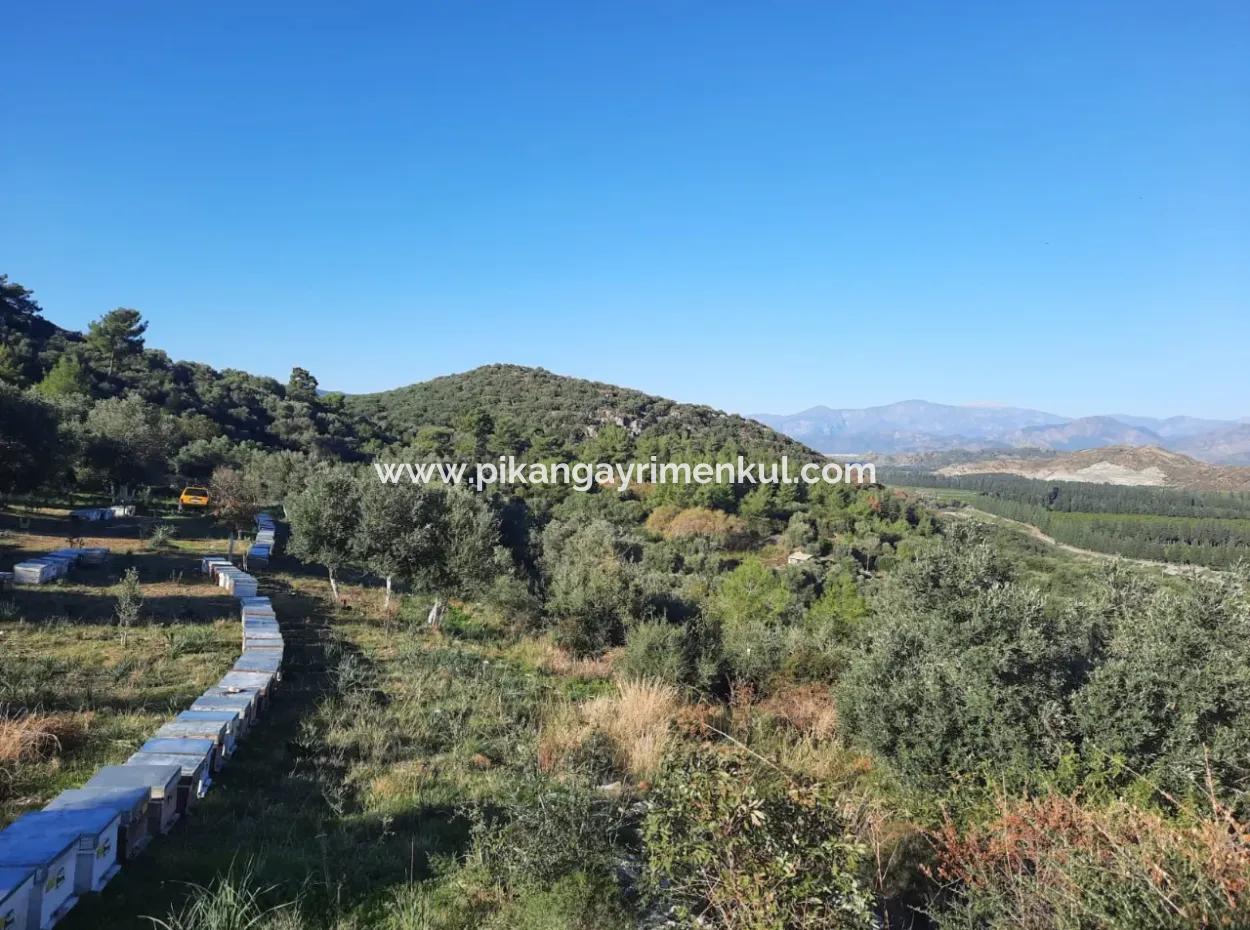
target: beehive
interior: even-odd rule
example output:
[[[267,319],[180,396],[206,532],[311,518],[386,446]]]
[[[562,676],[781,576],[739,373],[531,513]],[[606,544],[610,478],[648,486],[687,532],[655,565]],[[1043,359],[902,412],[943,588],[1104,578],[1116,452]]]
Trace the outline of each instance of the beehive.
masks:
[[[149,792],[148,815],[148,829],[150,834],[157,835],[168,832],[177,820],[180,812],[178,805],[178,786],[181,779],[181,766],[172,764],[150,765],[134,765],[129,764],[103,767],[86,783],[85,788],[124,788],[141,787]]]
[[[235,710],[221,710],[209,711],[192,710],[181,712],[173,722],[188,722],[193,723],[202,722],[209,725],[219,723],[224,726],[223,751],[224,756],[228,758],[234,753],[238,739],[245,724],[242,712]]]
[[[119,860],[130,861],[137,857],[150,841],[148,810],[151,798],[150,788],[136,786],[128,788],[78,788],[64,791],[45,807],[46,811],[71,810],[88,810],[102,808],[115,810],[121,816],[119,846]]]
[[[281,679],[281,656],[274,654],[273,650],[259,651],[244,651],[232,666],[232,671],[265,672],[272,673],[277,681]]]
[[[27,901],[27,925],[30,930],[48,930],[77,903],[77,897],[74,891],[74,878],[77,854],[78,837],[15,828],[24,818],[20,818],[0,833],[0,868],[31,869],[34,875]]]
[[[214,745],[213,760],[213,771],[218,771],[223,767],[227,754],[226,743],[227,723],[223,721],[192,721],[174,720],[163,724],[153,735],[153,740],[211,740]]]
[[[164,736],[156,735],[139,747],[139,752],[152,752],[159,755],[189,755],[204,760],[206,771],[205,779],[211,783],[213,773],[221,768],[221,748],[214,736]]]
[[[119,835],[121,816],[115,809],[103,807],[88,809],[38,811],[25,815],[6,828],[4,835],[15,833],[20,837],[23,833],[33,837],[48,838],[57,837],[71,841],[75,852],[73,870],[73,892],[77,895],[98,892],[121,870],[118,864]]]
[[[147,752],[142,750],[135,753],[127,760],[126,765],[143,766],[156,766],[177,765],[180,769],[180,776],[177,794],[178,813],[184,813],[204,797],[211,785],[210,764],[210,756],[208,750],[202,755],[195,753],[167,753]]]
[[[257,718],[263,710],[264,700],[264,690],[258,687],[231,685],[226,685],[220,682],[207,692],[235,699],[247,698],[250,706],[249,711],[253,720]]]
[[[43,584],[51,581],[58,577],[58,566],[48,559],[33,559],[17,563],[14,567],[14,581],[19,584]]]
[[[219,556],[206,556],[201,559],[201,569],[204,574],[211,576],[215,576],[220,569],[226,567],[234,567],[229,560]]]
[[[215,689],[210,689],[191,703],[190,711],[229,711],[239,714],[241,721],[240,734],[245,733],[252,725],[255,719],[254,710],[254,696],[250,695],[227,694],[219,692]]]
[[[0,867],[0,928],[7,930],[34,930],[34,925],[29,922],[31,907],[31,898],[34,892],[35,880],[35,870],[27,866],[14,866],[12,867]]]
[[[274,638],[263,638],[244,635],[243,648],[244,652],[266,652],[276,655],[281,659],[284,654],[284,642],[281,636]]]

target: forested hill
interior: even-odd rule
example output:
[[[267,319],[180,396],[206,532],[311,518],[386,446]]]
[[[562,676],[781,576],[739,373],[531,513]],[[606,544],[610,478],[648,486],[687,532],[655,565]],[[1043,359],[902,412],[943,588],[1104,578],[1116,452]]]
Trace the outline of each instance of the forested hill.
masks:
[[[685,404],[610,384],[558,375],[540,368],[495,364],[389,391],[345,397],[345,408],[373,425],[390,441],[422,447],[445,445],[448,432],[489,430],[494,440],[487,445],[502,453],[580,446],[584,457],[597,453],[609,460],[624,453],[669,455],[687,452],[722,454],[730,451],[769,456],[784,454],[804,459],[818,456],[813,450],[759,423],[704,406]],[[490,423],[472,422],[485,413]]]
[[[286,381],[171,358],[145,342],[146,322],[137,310],[120,308],[105,314],[83,333],[60,328],[46,318],[30,291],[0,275],[0,449],[11,450],[0,472],[0,493],[69,480],[85,487],[159,484],[179,479],[203,480],[219,466],[244,466],[261,456],[283,455],[285,468],[316,460],[362,461],[382,454],[477,458],[511,454],[532,459],[619,461],[656,455],[662,460],[698,457],[728,460],[739,453],[760,461],[784,454],[808,460],[818,454],[760,424],[705,407],[678,403],[632,390],[512,365],[494,365],[382,393],[350,397],[320,392],[314,374],[297,366]]]

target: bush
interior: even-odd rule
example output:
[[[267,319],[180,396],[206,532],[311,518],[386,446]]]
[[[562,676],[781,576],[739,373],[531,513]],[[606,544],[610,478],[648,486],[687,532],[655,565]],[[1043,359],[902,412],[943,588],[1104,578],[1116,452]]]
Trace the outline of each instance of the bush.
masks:
[[[1085,624],[1073,615],[1056,616],[1039,593],[1004,581],[990,554],[979,546],[966,551],[958,541],[902,570],[872,616],[862,621],[865,631],[838,688],[838,704],[846,733],[889,758],[914,780],[940,786],[949,774],[992,770],[1025,773],[1055,764],[1072,747],[1071,698],[1084,681],[1089,659],[1089,637]]]
[[[1085,930],[1092,927],[1107,930],[1187,930],[1199,927],[1242,927],[1250,925],[1250,828],[1219,810],[1178,823],[1129,805],[1119,803],[1104,809],[1089,808],[1068,797],[1050,796],[1028,801],[1000,801],[988,822],[960,829],[949,823],[935,833],[940,877],[955,884],[955,896],[937,911],[942,930]]]
[[[700,691],[707,691],[716,685],[721,676],[721,646],[718,626],[701,617],[695,617],[683,624],[677,625],[660,621],[647,621],[632,626],[627,634],[625,646],[613,665],[620,678],[651,679]]]
[[[679,759],[667,769],[652,794],[643,828],[646,890],[654,905],[669,910],[678,927],[773,928],[788,930],[830,930],[873,927],[869,893],[857,875],[864,853],[853,837],[853,827],[826,788],[812,782],[787,777],[771,768],[705,754]]]
[[[1199,581],[1183,597],[1166,591],[1155,594],[1130,593],[1131,603],[1118,606],[1106,657],[1075,702],[1077,719],[1088,756],[1112,755],[1171,794],[1182,797],[1205,793],[1208,770],[1221,791],[1243,790],[1250,781],[1250,602],[1241,583]]]

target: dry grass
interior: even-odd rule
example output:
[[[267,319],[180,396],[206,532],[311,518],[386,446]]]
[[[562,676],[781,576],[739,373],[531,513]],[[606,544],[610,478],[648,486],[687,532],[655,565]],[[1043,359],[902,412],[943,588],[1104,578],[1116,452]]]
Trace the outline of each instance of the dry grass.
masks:
[[[52,758],[83,743],[93,715],[85,712],[44,714],[40,713],[0,715],[0,766],[14,766],[22,763]]]
[[[758,710],[771,715],[788,726],[801,736],[815,740],[829,740],[837,734],[838,720],[835,702],[829,689],[815,684],[811,684],[780,691],[755,706]]]
[[[673,737],[673,726],[682,705],[679,693],[675,687],[655,681],[636,680],[617,683],[617,694],[595,698],[581,704],[564,703],[557,705],[548,715],[539,738],[539,765],[549,772],[572,755],[594,732],[605,735],[613,748],[616,767],[637,779],[652,778],[659,770]]]
[[[614,660],[619,653],[613,650],[597,658],[579,658],[558,647],[548,639],[535,641],[533,663],[539,668],[549,674],[586,680],[605,680],[611,677]]]

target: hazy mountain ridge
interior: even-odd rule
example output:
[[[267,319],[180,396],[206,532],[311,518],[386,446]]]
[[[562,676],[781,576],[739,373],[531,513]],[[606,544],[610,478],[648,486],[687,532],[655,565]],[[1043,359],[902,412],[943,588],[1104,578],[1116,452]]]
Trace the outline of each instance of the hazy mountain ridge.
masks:
[[[1069,452],[1115,445],[1161,447],[1216,464],[1250,464],[1250,422],[1185,416],[1162,418],[1121,414],[1073,418],[1028,408],[948,405],[910,399],[902,402],[859,409],[816,406],[792,415],[756,414],[752,418],[825,453],[859,453],[902,454],[966,449],[976,451],[1035,449]]]
[[[977,474],[1008,474],[1050,481],[1073,481],[1106,484],[1177,488],[1199,491],[1250,491],[1250,468],[1216,466],[1180,453],[1156,447],[1119,445],[1068,453],[1040,456],[1002,456],[984,460],[949,465],[937,469],[936,474],[952,477]]]

